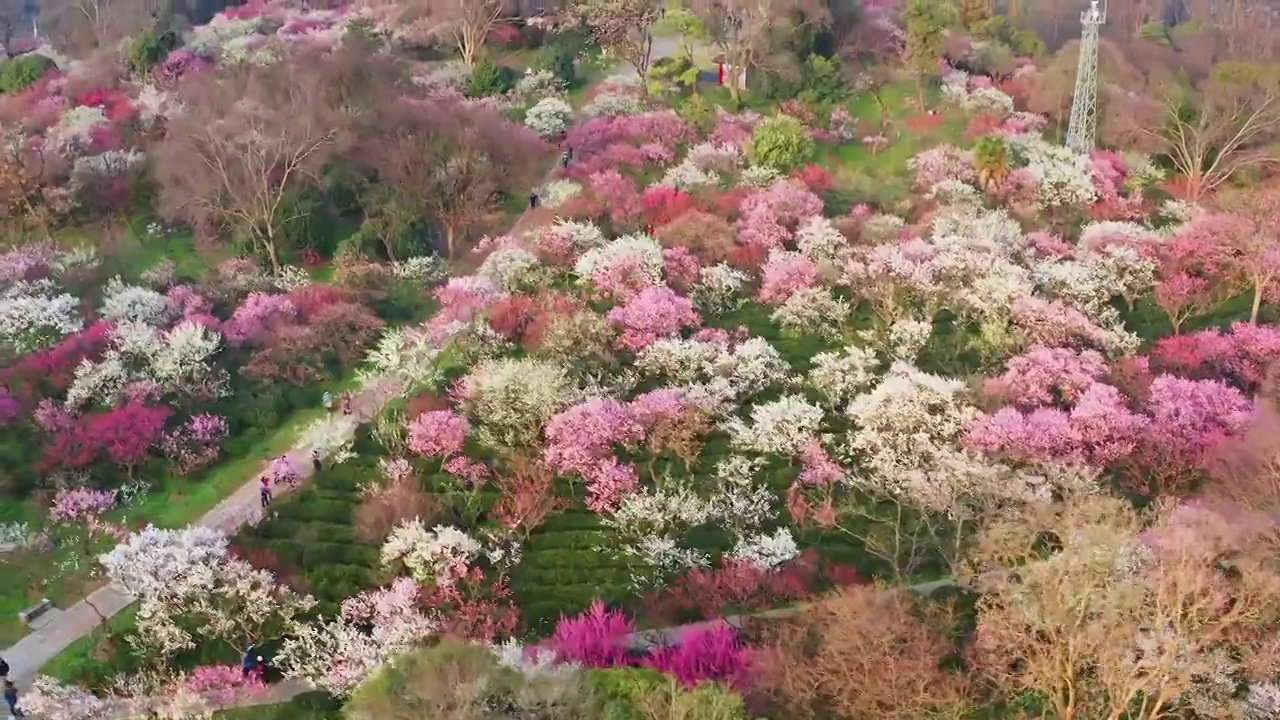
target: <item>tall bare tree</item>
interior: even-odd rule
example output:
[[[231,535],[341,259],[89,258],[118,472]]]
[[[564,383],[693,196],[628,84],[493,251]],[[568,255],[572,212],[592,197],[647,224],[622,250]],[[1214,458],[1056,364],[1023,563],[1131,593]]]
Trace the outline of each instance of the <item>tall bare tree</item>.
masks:
[[[1133,118],[1139,123],[1138,132],[1147,136],[1154,145],[1153,149],[1168,156],[1177,171],[1186,178],[1188,195],[1194,201],[1212,192],[1241,171],[1274,165],[1280,157],[1275,152],[1275,142],[1280,139],[1280,75],[1274,67],[1233,62],[1220,64],[1192,93],[1171,92],[1165,102],[1162,116],[1156,123],[1142,123],[1140,118]]]
[[[572,9],[573,14],[585,22],[590,30],[593,41],[601,47],[612,51],[634,67],[642,80],[646,76],[651,61],[654,38],[653,27],[661,15],[660,3],[655,0],[578,0]],[[647,90],[647,84],[641,81],[641,90]]]
[[[974,700],[973,684],[966,676],[943,669],[943,660],[959,652],[951,636],[957,625],[955,617],[941,604],[920,602],[906,591],[865,586],[845,588],[802,609],[796,616],[779,623],[765,632],[768,640],[758,688],[778,706],[778,717],[825,717],[837,720],[917,720],[921,718],[954,719],[966,716]]]
[[[288,220],[285,196],[292,190],[314,180],[341,141],[346,127],[343,109],[332,106],[333,77],[318,70],[324,60],[319,56],[302,55],[268,66],[247,65],[230,69],[226,74],[198,76],[181,88],[182,111],[168,120],[166,136],[157,151],[154,162],[164,215],[194,223],[209,223],[249,240],[256,251],[264,254],[277,271],[280,267],[278,230]]]
[[[801,25],[825,22],[828,15],[825,4],[816,0],[718,0],[714,3],[698,4],[702,9],[700,14],[714,44],[724,56],[724,63],[733,69],[728,76],[728,85],[731,96],[736,102],[740,98],[743,73],[760,66],[763,60],[769,56],[773,41],[780,33],[798,31]]]
[[[504,12],[503,0],[413,0],[405,6],[405,33],[408,38],[426,41],[446,39],[452,42],[457,48],[465,65],[472,68],[478,58],[488,35]]]
[[[1027,510],[984,528],[969,576],[982,595],[978,605],[972,667],[1007,698],[1030,692],[1044,699],[1050,716],[1064,720],[1163,720],[1194,710],[1197,717],[1234,718],[1236,683],[1260,680],[1277,660],[1276,632],[1280,630],[1280,575],[1276,571],[1274,545],[1265,542],[1266,528],[1202,507],[1163,508],[1148,520],[1123,499],[1088,496]]]
[[[58,44],[70,50],[84,52],[92,48],[112,48],[118,43],[152,27],[163,9],[160,0],[45,0],[41,3],[42,25]]]
[[[505,198],[527,191],[542,168],[545,146],[534,136],[522,132],[489,109],[461,103],[405,99],[379,114],[377,122],[380,132],[364,153],[378,180],[391,188],[402,206],[413,208],[424,218],[438,224],[445,236],[445,251],[454,258],[469,228],[490,218]]]

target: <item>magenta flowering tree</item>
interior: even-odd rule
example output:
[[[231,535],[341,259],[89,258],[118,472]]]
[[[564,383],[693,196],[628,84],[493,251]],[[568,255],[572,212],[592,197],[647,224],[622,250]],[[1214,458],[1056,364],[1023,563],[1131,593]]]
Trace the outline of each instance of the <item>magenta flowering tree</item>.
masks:
[[[686,630],[673,646],[655,648],[641,661],[642,665],[674,677],[684,686],[690,688],[704,682],[722,683],[741,692],[749,687],[751,662],[750,651],[739,642],[736,632],[729,625],[717,623],[708,627],[697,627]]]
[[[1005,373],[986,382],[985,389],[988,394],[1023,407],[1031,407],[1059,403],[1070,405],[1099,378],[1107,372],[1107,365],[1101,354],[1091,350],[1079,351],[1066,348],[1037,347],[1007,361]]]
[[[229,434],[229,428],[224,418],[217,415],[203,413],[191,416],[187,422],[175,428],[165,435],[161,443],[162,449],[171,462],[173,470],[177,475],[185,475],[214,462],[220,454],[220,444]]]
[[[562,616],[548,644],[562,662],[574,662],[591,669],[607,669],[626,665],[628,660],[628,641],[635,628],[631,620],[619,611],[607,609],[601,601],[595,600],[588,610],[573,618]]]
[[[407,443],[410,450],[425,457],[446,460],[461,453],[470,430],[470,422],[466,419],[446,410],[423,412],[409,425]]]
[[[229,343],[236,346],[257,345],[264,341],[270,334],[272,330],[296,320],[298,313],[297,308],[287,296],[253,292],[246,298],[223,325],[222,332]]]
[[[1129,489],[1147,496],[1181,496],[1194,488],[1203,476],[1207,465],[1222,442],[1245,428],[1254,415],[1254,405],[1238,390],[1219,380],[1196,380],[1161,374],[1151,382],[1145,407],[1150,420],[1137,451],[1124,471],[1124,482]]]
[[[646,288],[622,306],[611,309],[608,318],[610,322],[622,330],[622,334],[616,342],[617,348],[634,352],[639,352],[660,338],[676,336],[682,329],[698,327],[701,323],[701,317],[688,299],[680,296],[666,286]]]
[[[18,418],[21,413],[21,405],[18,400],[11,394],[7,385],[0,384],[0,428]]]
[[[1225,333],[1215,328],[1187,335],[1176,335],[1159,340],[1150,354],[1150,361],[1158,369],[1195,378],[1224,379],[1249,394],[1256,391],[1265,378],[1266,372],[1280,356],[1280,330],[1272,326],[1237,322]]]
[[[543,428],[546,441],[543,458],[549,469],[561,474],[589,477],[599,469],[601,461],[613,457],[615,446],[632,446],[643,438],[644,430],[629,407],[614,399],[597,397],[582,402],[554,415]]]
[[[99,446],[110,461],[124,470],[131,479],[136,466],[148,458],[152,449],[162,440],[166,421],[172,413],[168,407],[154,407],[132,402],[123,407],[87,418],[87,431],[91,440]]]
[[[758,296],[761,303],[780,303],[791,297],[796,291],[816,286],[818,282],[818,266],[813,260],[797,252],[775,250],[771,251],[762,269],[762,281]]]
[[[642,208],[640,195],[635,182],[613,168],[595,173],[589,178],[588,186],[598,206],[596,214],[607,215],[615,231],[620,231],[630,228],[640,216]]]

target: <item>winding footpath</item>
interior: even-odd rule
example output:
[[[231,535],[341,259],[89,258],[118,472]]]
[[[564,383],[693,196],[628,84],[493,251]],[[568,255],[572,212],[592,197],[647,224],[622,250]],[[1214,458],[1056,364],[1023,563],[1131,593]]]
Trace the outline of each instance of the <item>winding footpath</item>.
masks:
[[[87,598],[64,610],[52,609],[36,621],[34,630],[11,647],[0,652],[10,666],[10,678],[20,685],[28,685],[40,668],[80,638],[90,635],[101,626],[98,612],[109,619],[134,602],[134,598],[116,586],[109,584],[90,593]],[[196,524],[232,534],[242,526],[257,519],[260,514],[259,482],[256,475],[200,519]],[[361,421],[373,418],[391,396],[375,385],[355,395],[352,412]],[[312,474],[311,446],[297,445],[287,453],[304,480]],[[281,487],[276,492],[281,495],[297,488]]]
[[[9,677],[19,686],[20,693],[27,688],[43,666],[78,640],[94,633],[101,627],[100,615],[111,618],[136,601],[120,587],[109,584],[90,593],[87,598],[66,609],[51,609],[33,623],[32,632],[10,647],[0,650],[0,654],[10,665]],[[197,521],[197,525],[218,529],[230,535],[246,524],[256,522],[260,515],[259,480],[256,472],[245,484]],[[312,689],[301,682],[285,681],[271,686],[265,692],[239,698],[219,709],[268,705],[285,702]],[[355,396],[353,411],[359,421],[373,419],[394,395],[375,383]],[[525,211],[508,232],[522,234],[554,221],[555,215],[542,207]],[[298,445],[286,453],[301,473],[301,481],[293,488],[279,488],[277,497],[297,489],[312,473],[311,446]],[[665,642],[678,636],[686,628],[671,628],[641,632],[632,636],[632,643],[640,647]],[[653,50],[653,59],[674,56],[681,51],[676,38],[656,38]],[[603,83],[634,84],[639,80],[630,66],[622,66],[606,77]],[[741,618],[727,618],[712,622],[725,622],[738,627]],[[555,178],[557,171],[553,169],[547,179]]]

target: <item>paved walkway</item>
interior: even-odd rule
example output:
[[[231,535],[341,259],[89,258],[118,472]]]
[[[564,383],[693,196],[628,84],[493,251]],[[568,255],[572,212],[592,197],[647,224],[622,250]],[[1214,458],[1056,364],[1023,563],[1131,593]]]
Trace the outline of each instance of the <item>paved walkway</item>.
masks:
[[[0,653],[11,666],[10,675],[20,686],[28,685],[42,667],[77,640],[94,632],[100,627],[99,613],[109,619],[134,602],[133,598],[116,586],[107,585],[91,593],[87,598],[64,610],[51,610],[35,624],[33,632]],[[256,474],[239,489],[199,520],[196,524],[219,529],[230,534],[247,523],[256,522],[260,516],[259,482]],[[304,685],[290,681],[273,686],[270,692],[241,699],[227,707],[244,707],[284,702],[308,690]],[[361,420],[372,418],[390,398],[362,391],[355,401],[355,415]],[[517,221],[510,231],[523,233],[553,221],[554,213],[527,210]],[[299,446],[288,452],[304,479],[312,474],[311,448]],[[653,59],[674,56],[679,50],[679,42],[674,38],[657,38],[654,45]],[[638,82],[634,69],[626,65],[608,77],[609,81]],[[636,634],[636,642],[655,633],[675,633],[680,628]],[[550,173],[548,180],[557,174],[557,168]]]
[[[102,625],[98,614],[110,618],[134,602],[134,598],[116,586],[109,584],[91,593],[87,598],[64,610],[50,610],[34,624],[33,632],[0,653],[10,665],[10,677],[20,684],[27,684],[42,666],[79,639],[96,631]],[[256,473],[245,484],[200,519],[196,524],[219,529],[230,534],[246,523],[256,522],[260,515],[259,481]],[[353,414],[360,420],[372,418],[390,397],[385,390],[380,391],[375,386],[358,394],[353,403]],[[305,480],[312,472],[311,447],[298,446],[287,453]],[[293,490],[285,487],[278,491],[282,493]]]

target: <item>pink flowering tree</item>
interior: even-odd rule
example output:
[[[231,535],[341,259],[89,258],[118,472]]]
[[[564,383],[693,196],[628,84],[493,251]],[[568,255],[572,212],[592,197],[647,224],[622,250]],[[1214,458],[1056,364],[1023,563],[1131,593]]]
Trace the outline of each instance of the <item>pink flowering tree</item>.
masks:
[[[1157,251],[1158,267],[1158,280],[1155,290],[1156,303],[1168,316],[1175,335],[1189,318],[1206,312],[1223,299],[1230,292],[1224,280],[1226,276],[1224,266],[1227,256],[1219,231],[1231,228],[1221,215],[1190,221],[1174,236],[1160,246]]]
[[[588,186],[596,204],[595,215],[606,215],[615,231],[621,231],[630,228],[640,216],[642,209],[641,197],[634,181],[624,176],[616,170],[610,169],[595,173],[590,177]]]
[[[238,665],[206,665],[195,668],[182,681],[186,690],[209,701],[218,706],[228,706],[259,695],[265,692],[267,688],[263,681],[254,673],[244,673]]]
[[[1198,484],[1214,454],[1223,441],[1242,430],[1254,415],[1254,406],[1240,391],[1218,380],[1196,380],[1161,374],[1152,381],[1144,407],[1150,419],[1136,452],[1122,472],[1126,487],[1149,497],[1184,495]]]
[[[1123,395],[1115,387],[1095,382],[1084,390],[1070,409],[1039,407],[1026,412],[1010,407],[979,419],[970,426],[964,439],[965,445],[971,449],[1012,462],[1038,464],[1070,463],[1104,468],[1127,457],[1137,446],[1148,426],[1147,419],[1129,410]]]
[[[818,282],[818,266],[813,260],[797,252],[775,250],[771,251],[762,269],[762,284],[757,298],[763,303],[780,303],[791,297],[796,291],[816,286]]]
[[[1030,407],[1060,403],[1071,405],[1098,379],[1107,372],[1107,365],[1102,355],[1093,350],[1078,351],[1066,348],[1053,348],[1037,347],[1008,361],[1005,373],[987,381],[985,389],[988,394],[1019,406]]]
[[[229,343],[234,346],[257,345],[264,341],[274,328],[293,322],[298,316],[298,309],[287,296],[255,292],[249,294],[228,320],[221,326],[222,333]]]
[[[128,530],[120,523],[109,521],[105,518],[106,514],[118,507],[117,494],[113,491],[84,488],[64,488],[55,495],[46,515],[48,524],[64,532],[60,545],[73,550],[72,563],[67,569],[74,571],[86,565],[91,569],[97,568],[94,556],[98,545],[105,540],[122,541],[128,534]],[[84,602],[97,614],[102,627],[111,632],[106,617],[86,595]]]
[[[741,218],[738,222],[739,243],[749,246],[754,246],[767,250],[781,247],[790,240],[794,231],[804,220],[821,215],[823,208],[822,200],[802,184],[794,180],[787,179],[776,182],[768,188],[747,196],[740,205]]]
[[[701,317],[694,308],[692,301],[678,295],[667,286],[646,288],[622,306],[614,308],[609,312],[608,320],[621,330],[622,334],[614,344],[620,349],[638,353],[660,338],[675,337],[682,329],[698,327],[701,323]]]
[[[1217,329],[1210,329],[1187,335],[1176,335],[1159,340],[1149,356],[1150,363],[1159,370],[1190,377],[1226,380],[1247,393],[1255,392],[1265,380],[1266,374],[1280,356],[1280,329],[1271,326],[1237,322],[1225,334]]]
[[[461,453],[470,430],[470,422],[466,419],[446,410],[423,412],[409,425],[407,444],[410,450],[424,457],[446,460]]]
[[[632,447],[644,438],[644,428],[628,406],[609,398],[592,398],[557,414],[548,421],[544,429],[546,444],[543,459],[549,469],[560,474],[579,476],[585,480],[589,494],[588,506],[603,509],[615,505],[624,495],[638,487],[638,477],[633,466],[619,461],[615,455],[615,447]]]
[[[176,475],[186,475],[196,470],[207,466],[215,461],[220,453],[220,444],[229,434],[229,427],[223,417],[205,413],[191,416],[187,422],[173,429],[164,436],[160,444]]]

